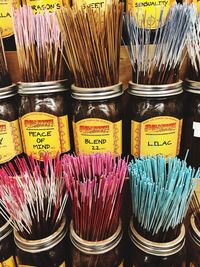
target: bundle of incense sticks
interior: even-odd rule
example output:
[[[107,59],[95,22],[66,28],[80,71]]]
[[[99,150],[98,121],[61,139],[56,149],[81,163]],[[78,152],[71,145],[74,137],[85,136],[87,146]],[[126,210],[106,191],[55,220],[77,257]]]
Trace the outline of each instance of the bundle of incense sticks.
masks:
[[[8,72],[8,70],[5,54],[4,47],[1,35],[0,36],[0,88],[10,85],[11,85],[11,81],[10,76]]]
[[[41,169],[39,162],[30,157],[28,161],[24,159],[17,159],[15,167],[11,162],[0,169],[0,214],[7,220],[12,219],[11,223],[14,228],[15,229],[20,232],[23,237],[30,240],[34,240],[44,238],[50,235],[60,226],[60,222],[62,221],[64,209],[68,198],[68,194],[65,188],[65,180],[63,176],[62,165],[61,161],[59,157],[52,159],[46,155],[44,157],[44,165]]]
[[[143,157],[131,162],[129,168],[130,181],[132,200],[132,206],[135,223],[139,232],[145,237],[153,241],[162,242],[167,242],[172,240],[177,237],[179,230],[187,211],[195,187],[200,176],[200,168],[196,171],[189,166],[188,168],[185,160],[182,161],[177,158],[168,158],[168,164],[163,156],[157,156],[155,157]]]
[[[192,28],[189,32],[188,34],[187,45],[188,55],[189,53],[190,65],[188,71],[188,78],[189,78],[196,81],[200,81],[200,14],[198,14],[196,18],[195,24],[194,24]]]
[[[32,7],[24,6],[13,11],[13,19],[15,38],[19,65],[21,73],[21,80],[24,82],[33,82],[54,81],[63,79],[65,76],[66,66],[63,59],[63,42],[57,20],[56,14],[47,12],[42,14],[34,14],[31,8]]]
[[[113,85],[119,83],[119,71],[120,49],[122,31],[123,15],[124,6],[123,3],[114,1],[112,4],[107,4],[104,9],[94,9],[90,6],[85,8],[79,9],[75,6],[72,8],[62,8],[58,15],[59,22],[63,38],[64,38],[64,44],[66,52],[66,57],[69,68],[73,74],[76,86],[85,88],[90,87],[90,88],[103,87]]]
[[[76,157],[75,156],[65,155],[63,159],[64,165],[64,170],[67,188],[71,188],[70,193],[72,200],[72,210],[73,226],[75,231],[78,236],[85,240],[94,241],[101,241],[111,236],[117,229],[119,222],[120,211],[122,200],[122,194],[125,177],[127,170],[127,161],[120,158],[113,158],[111,154],[95,154],[93,155],[84,155]]]
[[[148,26],[146,22],[146,14],[131,12],[125,17],[125,22],[129,38],[128,49],[129,54],[133,70],[133,82],[141,84],[157,85],[173,83],[179,81],[179,70],[186,54],[185,47],[188,32],[191,28],[194,22],[194,19],[196,15],[193,5],[182,4],[184,5],[176,4],[169,9],[166,18],[162,9],[161,9],[159,18],[158,19],[158,27],[152,33],[151,26],[154,22],[150,20]]]
[[[197,196],[196,192],[194,192],[194,193],[191,200],[190,205],[190,207],[195,217],[196,223],[200,231],[200,203]]]

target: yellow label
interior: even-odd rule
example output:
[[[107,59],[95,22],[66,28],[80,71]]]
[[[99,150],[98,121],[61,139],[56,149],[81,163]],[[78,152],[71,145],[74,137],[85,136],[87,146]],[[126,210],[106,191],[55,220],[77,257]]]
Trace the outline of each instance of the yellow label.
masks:
[[[123,267],[124,265],[124,261],[122,261],[120,265],[117,267]]]
[[[66,115],[61,117],[57,117],[53,115],[47,113],[37,112],[32,112],[27,114],[20,118],[22,137],[23,144],[24,148],[24,152],[28,155],[33,155],[36,159],[40,160],[42,155],[43,154],[48,152],[52,157],[55,157],[57,153],[64,153],[70,151],[70,143],[68,121],[68,116]]]
[[[37,266],[24,265],[18,263],[18,267],[35,267]],[[67,267],[64,261],[62,264],[57,267]],[[15,266],[15,265],[14,264],[14,266]],[[1,267],[1,266],[0,265],[0,267]]]
[[[131,122],[131,154],[136,157],[152,155],[163,154],[166,158],[170,156],[173,157],[179,154],[181,133],[182,127],[182,120],[178,120],[177,118],[165,116],[161,116],[159,117],[155,117],[142,122],[141,123],[134,121]]]
[[[49,12],[53,12],[60,9],[63,5],[69,5],[69,0],[66,0],[66,2],[61,0],[25,0],[26,4],[31,7],[34,13],[34,14],[43,13],[47,11]]]
[[[20,1],[18,0],[0,0],[0,29],[2,32],[2,37],[5,38],[9,37],[9,36],[13,35],[13,27],[11,11],[12,13],[12,7],[16,8],[19,7],[20,3]]]
[[[77,155],[81,153],[90,154],[99,152],[100,153],[110,152],[115,155],[121,155],[122,151],[122,120],[115,123],[105,120],[97,118],[88,118],[90,119],[85,119],[75,123],[73,123],[74,136],[75,146],[75,150]]]
[[[99,0],[74,0],[74,3],[73,4],[75,5],[79,8],[86,8],[87,6],[91,6],[93,8],[105,8],[105,4],[109,2],[110,1],[102,0],[103,1]]]
[[[10,257],[10,258],[0,263],[0,267],[16,267],[15,261],[13,256]]]
[[[131,10],[132,10],[133,15],[137,18],[139,27],[144,27],[151,29],[155,29],[157,28],[159,24],[158,25],[161,10],[163,9],[163,23],[165,19],[168,11],[170,7],[174,5],[176,1],[174,0],[127,0],[126,7],[127,12]],[[145,26],[144,23],[144,14],[145,16]]]
[[[197,8],[197,12],[200,13],[200,0],[193,0],[193,1]],[[192,2],[190,1],[185,1],[188,2]]]
[[[4,163],[11,160],[12,159],[16,156],[22,153],[22,146],[19,128],[19,124],[18,120],[17,120],[10,122],[2,120],[0,120],[0,164]]]

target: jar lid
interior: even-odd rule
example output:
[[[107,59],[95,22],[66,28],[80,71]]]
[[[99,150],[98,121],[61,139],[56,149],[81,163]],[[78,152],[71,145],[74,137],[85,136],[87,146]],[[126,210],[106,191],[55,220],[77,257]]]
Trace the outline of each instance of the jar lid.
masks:
[[[122,95],[123,93],[122,83],[118,83],[118,84],[106,87],[92,88],[86,88],[78,87],[73,84],[71,87],[72,91],[72,96],[74,99],[83,100],[101,100],[114,98]]]
[[[14,232],[14,241],[17,247],[22,250],[29,253],[38,253],[49,250],[50,249],[54,247],[61,242],[66,235],[67,231],[66,224],[66,218],[64,217],[60,226],[53,234],[45,238],[37,240],[28,240],[22,237],[21,236],[15,229]]]
[[[61,92],[69,90],[69,86],[68,81],[67,79],[63,80],[54,81],[38,82],[29,82],[31,83],[23,82],[19,82],[18,85],[19,90],[19,94],[39,94],[52,93]]]
[[[189,233],[194,242],[198,245],[196,246],[200,246],[200,232],[196,225],[195,220],[195,218],[194,214],[192,214],[190,220],[190,222]]]
[[[200,94],[200,82],[186,79],[184,83],[185,84],[184,89],[185,91],[190,92],[196,94]]]
[[[186,226],[182,225],[180,233],[178,237],[174,240],[170,242],[159,243],[148,240],[140,235],[136,230],[134,227],[133,223],[133,219],[131,219],[130,223],[129,234],[130,238],[134,244],[136,246],[141,250],[148,254],[150,254],[156,256],[169,256],[173,255],[177,253],[182,249],[185,244],[185,227]]]
[[[4,225],[0,227],[0,242],[12,233],[13,230],[10,224],[10,221],[7,221]]]
[[[148,97],[161,97],[172,96],[180,94],[183,92],[182,85],[182,81],[176,82],[178,83],[159,85],[153,85],[137,84],[130,81],[129,84],[128,93],[135,96]]]
[[[75,233],[73,226],[73,221],[71,221],[70,226],[70,239],[73,245],[80,251],[86,254],[95,255],[97,255],[105,253],[113,249],[118,245],[122,238],[123,234],[122,228],[122,224],[121,219],[120,219],[118,227],[115,233],[110,237],[104,240],[100,241],[88,241],[81,238]]]
[[[10,97],[11,97],[17,94],[17,86],[14,84],[9,86],[1,88],[0,89],[0,99],[4,99]]]

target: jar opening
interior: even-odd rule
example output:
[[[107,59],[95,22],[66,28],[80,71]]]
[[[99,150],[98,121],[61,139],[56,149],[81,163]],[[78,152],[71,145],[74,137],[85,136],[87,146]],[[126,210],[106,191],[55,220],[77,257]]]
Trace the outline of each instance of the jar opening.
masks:
[[[73,221],[71,221],[70,226],[70,239],[73,245],[80,251],[86,254],[96,255],[105,253],[113,249],[118,245],[122,238],[123,233],[122,228],[122,224],[121,219],[120,219],[118,227],[115,233],[110,237],[104,240],[98,241],[88,241],[81,238],[76,234],[73,225]]]
[[[25,82],[19,82],[18,85],[19,90],[19,94],[41,94],[53,93],[60,92],[68,91],[69,89],[69,82],[66,78],[65,80],[52,81],[40,82],[29,82],[31,83]]]
[[[134,245],[138,247],[138,248],[146,253],[156,256],[168,256],[173,255],[179,252],[183,247],[185,243],[185,228],[182,224],[179,236],[175,239],[173,241],[160,243],[151,241],[145,238],[138,233],[134,227],[133,218],[130,221],[129,236]]]
[[[54,247],[63,240],[66,235],[67,231],[66,224],[66,219],[64,216],[59,227],[54,233],[47,237],[42,239],[36,240],[28,240],[22,237],[19,232],[18,232],[14,230],[14,240],[17,247],[24,251],[31,253],[37,253],[41,252],[46,251]]]
[[[123,93],[122,82],[118,83],[118,84],[106,87],[92,88],[84,88],[78,87],[73,84],[71,87],[72,91],[72,96],[74,99],[83,100],[104,100],[114,98],[122,95]]]
[[[1,241],[7,237],[7,236],[11,234],[13,230],[12,229],[11,225],[9,224],[11,223],[10,220],[6,221],[1,218],[0,233],[0,241]]]
[[[137,84],[130,81],[129,84],[128,93],[135,96],[146,97],[161,97],[172,96],[180,94],[183,92],[182,85],[182,81],[180,81],[176,83],[159,85],[153,85]]]
[[[197,220],[196,222],[195,216],[196,215],[192,214],[190,220],[190,222],[189,233],[194,242],[199,246],[200,246],[200,232],[199,225],[197,225]]]

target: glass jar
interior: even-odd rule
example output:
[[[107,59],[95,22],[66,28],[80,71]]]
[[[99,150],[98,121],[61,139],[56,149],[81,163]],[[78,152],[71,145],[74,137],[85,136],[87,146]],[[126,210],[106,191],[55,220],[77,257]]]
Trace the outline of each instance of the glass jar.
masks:
[[[133,220],[131,220],[130,223],[129,236],[131,240],[129,250],[129,261],[128,266],[131,267],[186,267],[186,260],[185,237],[185,229],[184,225],[182,225],[179,236],[174,240],[170,242],[162,243],[153,242],[142,237],[135,229],[133,224]]]
[[[199,154],[200,148],[200,82],[190,81],[192,80],[187,80],[184,88],[186,92],[185,94],[184,105],[184,111],[183,130],[181,144],[181,157],[184,158],[187,151],[189,148],[189,151],[187,159],[188,164],[189,164],[194,167],[198,167],[200,164],[200,152]]]
[[[150,155],[163,154],[166,158],[170,156],[173,157],[179,155],[183,115],[182,92],[182,83],[181,81],[177,83],[164,85],[145,85],[129,82],[129,90],[128,88],[129,99],[127,113],[126,133],[127,139],[126,152],[135,157],[148,156]]]
[[[10,86],[6,87],[0,89],[0,165],[12,160],[13,162],[15,157],[23,153],[19,127],[18,114],[18,103],[17,88],[14,84]]]
[[[19,111],[20,117],[21,134],[23,143],[24,151],[28,156],[32,154],[36,159],[41,160],[41,156],[45,153],[49,153],[53,158],[59,153],[71,152],[70,135],[70,131],[72,135],[70,109],[70,94],[67,82],[68,81],[64,80],[62,81],[55,81],[35,83],[19,83],[20,105]]]
[[[73,222],[71,222],[70,227],[70,238],[72,245],[72,266],[77,267],[123,267],[124,265],[122,246],[122,236],[123,236],[121,219],[119,225],[116,231],[112,236],[107,239],[100,241],[90,241],[84,240],[77,235],[74,230],[73,226]]]
[[[190,220],[190,224],[188,229],[187,242],[187,257],[188,263],[187,267],[199,267],[200,265],[200,226],[198,227],[196,222],[194,214],[192,214]]]
[[[121,82],[119,84],[107,87],[101,88],[82,88],[72,85],[72,95],[73,101],[72,105],[73,119],[73,128],[75,147],[76,154],[85,153],[85,154],[98,153],[96,152],[103,153],[109,152],[115,155],[122,155],[122,121],[123,117],[122,98],[123,91]]]
[[[1,217],[0,220],[0,266],[16,267],[16,264],[14,256],[15,249],[13,237],[13,231],[11,226],[10,225],[9,221],[5,222]]]
[[[66,235],[67,231],[66,224],[66,219],[64,218],[59,228],[51,235],[45,238],[38,240],[27,240],[22,237],[18,232],[14,231],[14,239],[16,246],[16,255],[17,263],[18,267],[26,266],[31,267],[67,267],[67,261],[69,257],[69,250],[67,247],[67,240]]]

